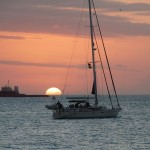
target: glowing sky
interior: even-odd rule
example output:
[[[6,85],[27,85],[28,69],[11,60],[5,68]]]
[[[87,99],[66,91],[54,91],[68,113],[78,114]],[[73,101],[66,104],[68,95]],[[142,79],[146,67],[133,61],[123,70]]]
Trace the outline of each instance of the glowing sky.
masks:
[[[10,85],[19,85],[21,93],[34,94],[45,94],[46,89],[50,87],[57,87],[62,90],[63,89],[69,60],[73,47],[76,31],[84,0],[1,0],[0,3],[0,73],[1,71],[0,80],[0,87],[6,84],[8,79],[10,81]],[[130,0],[130,2],[125,0],[95,0],[95,4],[98,14],[100,14],[100,21],[104,38],[109,57],[112,70],[118,94],[150,94],[150,1],[146,0]],[[82,88],[74,87],[73,93],[82,93]],[[80,83],[81,77],[74,78],[75,82]],[[78,58],[79,66],[76,66],[77,72],[80,68],[80,58]],[[80,36],[80,41],[84,41],[83,40]]]

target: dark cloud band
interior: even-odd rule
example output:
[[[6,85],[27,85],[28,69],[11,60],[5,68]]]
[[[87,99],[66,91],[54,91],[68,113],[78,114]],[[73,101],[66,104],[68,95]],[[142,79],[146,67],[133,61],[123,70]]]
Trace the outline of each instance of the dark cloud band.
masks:
[[[79,11],[82,7],[84,1],[78,0],[25,0],[27,1],[21,0],[8,0],[4,1],[0,1],[0,31],[21,32],[41,33],[50,34],[56,34],[75,35],[74,31],[77,27],[77,22],[79,21],[80,11]],[[105,14],[101,11],[100,17],[103,30],[106,36],[110,37],[111,36],[141,36],[139,35],[146,36],[150,36],[150,23],[134,23],[130,21],[127,17],[115,16],[109,16],[109,14]],[[100,10],[104,10],[109,13],[118,11],[121,9],[122,13],[131,12],[135,12],[137,16],[141,14],[141,18],[145,14],[150,14],[150,4],[142,3],[128,3],[106,0],[95,0],[96,7]],[[12,36],[2,37],[0,38],[11,38],[22,39],[22,37],[10,37]]]

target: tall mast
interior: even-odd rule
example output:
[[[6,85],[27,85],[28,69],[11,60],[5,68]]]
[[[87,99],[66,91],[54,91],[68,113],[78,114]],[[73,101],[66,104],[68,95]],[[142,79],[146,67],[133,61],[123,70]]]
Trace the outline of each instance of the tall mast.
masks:
[[[91,0],[87,0],[89,1],[89,11],[90,25],[90,29],[91,43],[92,53],[92,57],[93,71],[94,84],[95,98],[95,106],[98,106],[98,101],[97,88],[96,73],[95,58],[95,53],[94,55],[95,48],[94,47],[93,32],[93,25],[92,20],[91,5]]]

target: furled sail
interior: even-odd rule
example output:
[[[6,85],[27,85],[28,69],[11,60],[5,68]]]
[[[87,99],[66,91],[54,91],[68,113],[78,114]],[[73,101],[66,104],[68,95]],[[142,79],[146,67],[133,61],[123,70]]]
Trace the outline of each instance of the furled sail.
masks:
[[[93,84],[91,94],[95,94],[94,81]]]

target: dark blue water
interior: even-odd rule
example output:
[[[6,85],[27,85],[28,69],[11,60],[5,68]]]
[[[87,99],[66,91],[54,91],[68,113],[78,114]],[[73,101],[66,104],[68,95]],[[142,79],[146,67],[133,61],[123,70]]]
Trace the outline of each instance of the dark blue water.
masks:
[[[0,150],[51,150],[55,149],[66,150],[150,150],[150,96],[119,96],[120,102],[123,109],[118,118],[105,119],[101,119],[65,120],[55,120],[51,118],[52,112],[48,110],[43,106],[50,103],[49,98],[0,98]]]

